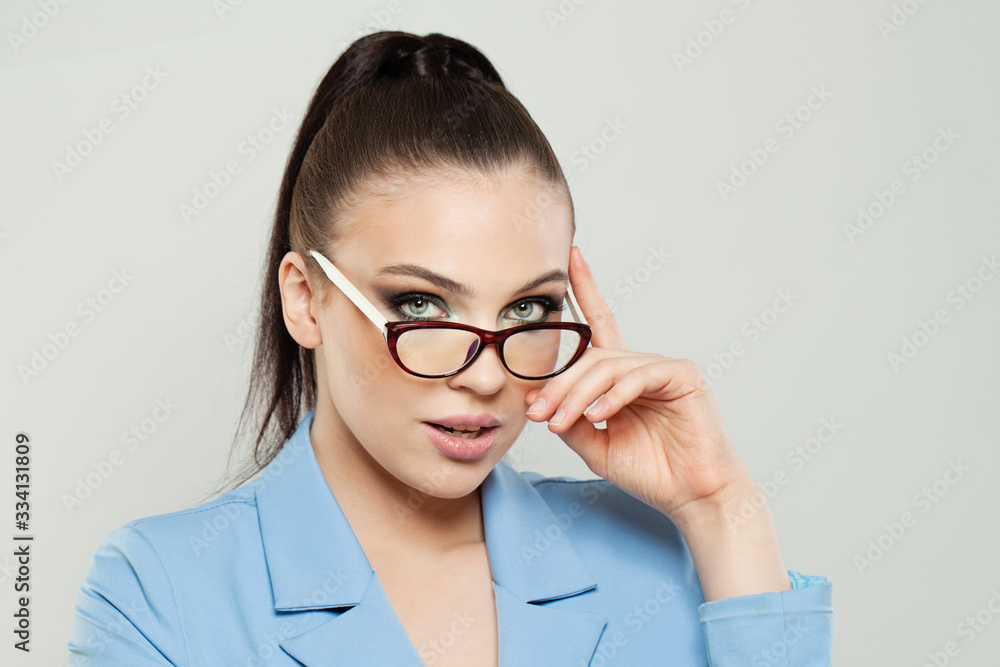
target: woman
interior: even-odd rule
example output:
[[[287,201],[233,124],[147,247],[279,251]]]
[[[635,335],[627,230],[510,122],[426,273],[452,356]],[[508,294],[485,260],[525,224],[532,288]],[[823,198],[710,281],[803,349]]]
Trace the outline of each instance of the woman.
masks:
[[[827,665],[831,648],[830,581],[785,570],[768,507],[732,444],[701,372],[691,361],[626,350],[622,335],[573,239],[575,225],[567,183],[546,139],[485,57],[469,44],[445,36],[382,32],[359,39],[333,64],[310,104],[285,172],[269,251],[255,370],[245,416],[261,405],[254,466],[228,491],[192,509],[134,521],[109,535],[96,551],[78,599],[70,650],[78,664],[165,665],[602,665]],[[528,420],[543,421],[603,479],[582,481],[518,473],[501,460]]]

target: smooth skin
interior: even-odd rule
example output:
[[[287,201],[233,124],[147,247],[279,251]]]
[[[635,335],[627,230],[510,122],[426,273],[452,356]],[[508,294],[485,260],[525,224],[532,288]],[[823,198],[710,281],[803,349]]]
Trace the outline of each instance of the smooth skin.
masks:
[[[770,511],[730,440],[714,400],[694,362],[627,350],[619,327],[572,238],[571,205],[529,173],[516,171],[488,179],[457,172],[422,174],[371,185],[381,194],[361,199],[338,223],[341,237],[323,252],[390,321],[404,319],[380,296],[386,292],[421,292],[441,298],[448,312],[435,305],[424,313],[494,330],[513,326],[511,308],[525,296],[565,294],[565,279],[522,293],[514,291],[523,283],[555,269],[567,272],[582,313],[594,332],[591,345],[573,367],[549,380],[523,381],[505,372],[494,347],[487,348],[469,368],[449,378],[427,379],[408,375],[393,362],[379,329],[323,276],[310,276],[299,252],[287,253],[278,270],[285,326],[300,346],[316,351],[317,405],[310,436],[319,466],[418,651],[470,607],[478,622],[448,654],[436,656],[435,664],[493,664],[496,658],[496,626],[478,487],[522,432],[527,420],[543,421],[600,476],[669,517],[680,529],[692,554],[706,600],[790,589]],[[477,460],[455,460],[435,449],[421,423],[457,413],[490,413],[502,422],[494,448]],[[400,264],[420,265],[472,288],[471,297],[451,292],[418,277],[379,274],[378,268]],[[755,500],[756,513],[738,523],[729,520],[744,500]],[[527,411],[535,398],[545,399],[545,406]],[[581,412],[600,398],[587,417]]]

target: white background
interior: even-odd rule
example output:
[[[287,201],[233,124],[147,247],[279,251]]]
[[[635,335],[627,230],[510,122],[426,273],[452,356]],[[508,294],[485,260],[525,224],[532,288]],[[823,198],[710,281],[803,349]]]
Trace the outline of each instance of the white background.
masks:
[[[186,508],[220,480],[244,395],[260,270],[282,170],[305,107],[321,77],[350,41],[378,27],[458,36],[484,51],[545,132],[573,183],[577,237],[632,349],[694,359],[708,375],[736,446],[770,498],[787,567],[833,579],[835,663],[843,665],[923,665],[950,640],[961,650],[951,665],[993,665],[1000,650],[1000,620],[970,635],[958,629],[1000,590],[997,528],[1000,283],[982,261],[1000,254],[997,195],[1000,103],[1000,4],[987,0],[904,3],[914,13],[889,33],[895,4],[889,0],[646,2],[551,2],[468,3],[410,0],[389,3],[247,0],[225,14],[210,0],[69,2],[48,19],[35,1],[5,0],[0,11],[0,146],[0,310],[3,314],[0,419],[0,541],[13,545],[13,438],[20,431],[32,437],[32,653],[13,650],[13,546],[0,548],[0,663],[64,665],[76,592],[98,540],[130,519]],[[595,476],[545,425],[530,425],[510,457],[517,468],[584,478]],[[179,211],[231,159],[242,169],[201,214],[185,221]],[[717,187],[770,137],[779,147],[737,191],[724,198]],[[151,417],[158,399],[179,407],[131,452],[122,446],[121,434]],[[906,189],[878,219],[853,237],[845,230],[898,178]],[[69,174],[53,168],[105,118],[115,127]],[[252,161],[238,146],[267,126],[276,108],[295,117]],[[904,165],[949,128],[957,138],[916,181]],[[166,74],[126,118],[111,104],[141,84],[148,67]],[[792,463],[825,418],[844,425],[803,463]],[[915,505],[913,497],[942,478],[952,462],[970,469],[952,484],[938,481],[934,504]],[[796,299],[775,321],[768,311],[780,289]],[[889,549],[868,568],[857,564],[879,538]],[[115,449],[125,456],[106,479],[93,476]],[[896,539],[886,531],[906,511],[917,521]],[[119,294],[101,292],[121,270],[134,277]],[[743,326],[755,316],[772,322],[754,341]],[[929,336],[917,335],[939,308],[948,319]],[[795,112],[805,119],[791,136],[775,123]],[[890,361],[916,333],[916,354],[894,366]],[[671,254],[665,266],[646,271],[652,247]],[[114,296],[89,320],[79,303]],[[725,10],[732,21],[714,36],[705,25]],[[802,109],[814,87],[830,92],[826,102]],[[49,357],[35,376],[23,372],[46,347]],[[80,329],[58,349],[52,341],[72,322]],[[609,143],[599,139],[609,120],[624,126]],[[724,352],[738,340],[745,352],[724,365]],[[957,285],[979,292],[959,308]],[[695,57],[679,66],[675,54],[690,48]],[[642,289],[627,293],[629,275]],[[67,508],[67,497],[88,496]]]

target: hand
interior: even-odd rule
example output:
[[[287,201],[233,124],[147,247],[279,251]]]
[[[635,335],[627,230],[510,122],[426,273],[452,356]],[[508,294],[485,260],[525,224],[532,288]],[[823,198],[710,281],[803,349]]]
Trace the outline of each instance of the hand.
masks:
[[[545,399],[545,406],[526,415],[534,421],[550,420],[549,428],[583,459],[593,472],[641,501],[663,512],[679,526],[721,507],[725,501],[757,488],[754,481],[732,444],[713,397],[699,368],[690,360],[627,350],[620,330],[577,246],[570,250],[570,281],[584,317],[593,330],[592,344],[572,367],[547,381],[541,388],[527,393],[526,400]],[[551,418],[561,409],[566,414],[559,422]],[[585,416],[583,411],[597,398],[601,398]],[[593,426],[606,420],[605,430]]]

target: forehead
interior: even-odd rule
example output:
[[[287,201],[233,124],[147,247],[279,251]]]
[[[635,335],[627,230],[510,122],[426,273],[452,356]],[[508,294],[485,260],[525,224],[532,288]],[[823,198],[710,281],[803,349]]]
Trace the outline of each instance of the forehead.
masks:
[[[480,177],[461,172],[438,172],[374,183],[374,193],[361,199],[342,220],[343,240],[334,250],[338,263],[359,275],[372,276],[379,267],[395,264],[417,264],[474,287],[478,293],[510,290],[553,268],[566,269],[572,237],[571,209],[565,194],[549,184],[522,172],[492,177]]]

